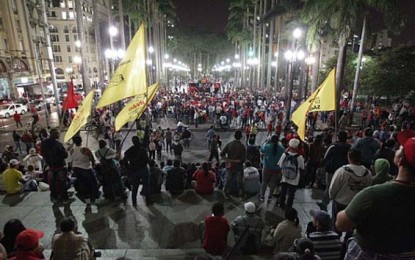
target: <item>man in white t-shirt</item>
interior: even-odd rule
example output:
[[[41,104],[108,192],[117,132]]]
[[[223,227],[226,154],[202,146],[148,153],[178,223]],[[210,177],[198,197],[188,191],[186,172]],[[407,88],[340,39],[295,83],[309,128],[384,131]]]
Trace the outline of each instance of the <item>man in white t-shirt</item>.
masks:
[[[295,194],[298,184],[299,184],[300,176],[304,170],[304,159],[302,155],[298,154],[298,148],[301,140],[294,138],[289,141],[289,150],[282,155],[278,163],[282,170],[282,183],[279,206],[284,209],[285,207],[290,208],[292,207]],[[286,196],[288,192],[288,197]]]

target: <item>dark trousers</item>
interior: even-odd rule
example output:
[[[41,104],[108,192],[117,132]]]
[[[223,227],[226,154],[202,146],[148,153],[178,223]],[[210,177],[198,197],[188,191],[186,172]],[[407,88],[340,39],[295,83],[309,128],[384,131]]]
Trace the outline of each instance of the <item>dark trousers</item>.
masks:
[[[155,150],[150,150],[149,153],[149,159],[151,159],[155,160]]]
[[[172,150],[171,145],[172,145],[172,141],[167,141],[166,139],[166,151],[171,151]]]
[[[291,208],[293,206],[293,202],[295,195],[295,191],[296,193],[297,186],[296,186],[283,182],[282,184],[280,198],[280,204],[281,206],[285,206],[285,205],[289,208]],[[286,198],[287,196],[287,192],[288,194],[288,198]]]
[[[147,167],[147,166],[136,169],[130,169],[129,172],[129,181],[132,186],[132,197],[131,197],[133,205],[137,205],[137,198],[138,190],[140,183],[141,182],[143,186],[142,193],[143,195],[147,197],[150,193],[149,171]]]
[[[60,199],[67,199],[68,197],[67,189],[66,184],[66,180],[67,174],[66,169],[62,169],[58,170],[49,170],[48,173],[48,180],[50,188],[50,195],[51,199],[55,200]]]
[[[23,126],[20,120],[18,121],[16,121],[16,127],[18,128],[20,124],[20,127],[24,127]]]
[[[310,185],[314,184],[316,177],[316,172],[318,168],[318,164],[316,161],[310,160],[307,162],[306,169],[306,181],[305,185],[312,184]]]
[[[92,200],[98,199],[99,195],[98,184],[94,169],[83,169],[75,167],[73,169],[74,174],[77,179],[76,181],[77,191],[83,196]]]
[[[210,154],[208,161],[211,162],[214,157],[216,160],[216,162],[219,162],[219,155],[217,151],[215,152],[211,151]]]

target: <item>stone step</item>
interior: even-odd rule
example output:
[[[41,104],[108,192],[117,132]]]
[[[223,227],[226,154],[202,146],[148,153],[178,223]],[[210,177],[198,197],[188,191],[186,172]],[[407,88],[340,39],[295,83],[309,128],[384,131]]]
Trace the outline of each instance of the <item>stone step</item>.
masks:
[[[204,249],[200,248],[190,249],[101,249],[95,250],[101,252],[101,257],[98,257],[97,260],[134,260],[138,259],[142,260],[159,259],[165,260],[169,259],[186,260],[193,260],[196,256],[201,255],[207,256],[208,254],[205,253]],[[255,255],[251,256],[236,256],[231,259],[270,259],[272,255]],[[44,254],[46,259],[50,259],[51,251],[50,249],[45,249]],[[215,256],[211,259],[224,259],[219,256]]]

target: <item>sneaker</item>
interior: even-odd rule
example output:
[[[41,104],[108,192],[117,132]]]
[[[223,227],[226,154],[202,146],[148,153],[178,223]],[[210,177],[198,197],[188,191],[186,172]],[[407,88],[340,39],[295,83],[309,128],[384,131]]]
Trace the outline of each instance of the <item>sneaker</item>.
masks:
[[[261,202],[264,202],[264,197],[261,196],[257,199]]]

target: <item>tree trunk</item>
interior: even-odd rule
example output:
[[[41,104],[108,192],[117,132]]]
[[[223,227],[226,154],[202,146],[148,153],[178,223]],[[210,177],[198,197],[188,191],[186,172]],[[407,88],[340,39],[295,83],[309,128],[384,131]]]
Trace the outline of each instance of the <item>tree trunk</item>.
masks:
[[[352,119],[353,121],[354,106],[359,85],[360,70],[363,53],[364,44],[366,31],[366,17],[365,15],[363,22],[362,32],[361,37],[361,41],[360,43],[358,57],[356,69],[354,82],[352,95],[352,99],[349,107],[350,107],[351,114],[350,119],[352,123]]]
[[[258,74],[260,79],[258,87],[261,89],[265,88],[264,87],[265,79],[265,67],[266,63],[265,63],[266,43],[266,36],[267,28],[266,23],[262,23],[262,36],[261,49],[258,67]],[[267,0],[263,0],[262,16],[263,15],[265,15],[267,11]]]
[[[271,71],[272,67],[271,65],[273,57],[273,45],[274,31],[275,21],[274,19],[270,21],[270,30],[268,44],[268,58],[267,71],[266,86],[267,88],[271,88],[271,76],[272,72]],[[274,7],[274,0],[271,0],[271,9],[275,8]]]
[[[317,89],[318,81],[319,70],[320,66],[321,54],[321,44],[319,43],[318,49],[315,51],[313,56],[314,56],[315,61],[312,65],[312,76],[311,93],[312,93]]]
[[[120,32],[121,48],[122,50],[126,50],[125,34],[124,29],[125,25],[124,16],[122,0],[118,0],[119,16],[119,22]]]
[[[102,45],[101,40],[100,21],[98,11],[98,3],[97,1],[93,1],[93,13],[94,11],[93,17],[94,25],[95,41],[97,47],[96,50],[98,58],[98,75],[99,83],[100,83],[104,82],[104,73],[105,61],[105,57],[103,57],[103,55],[101,47]]]
[[[89,49],[85,40],[84,34],[83,19],[83,13],[82,9],[81,0],[75,0],[75,6],[77,23],[78,39],[79,40],[81,44],[80,53],[82,62],[81,66],[82,78],[84,92],[88,94],[91,89],[90,79],[89,76],[88,55],[88,51]]]

